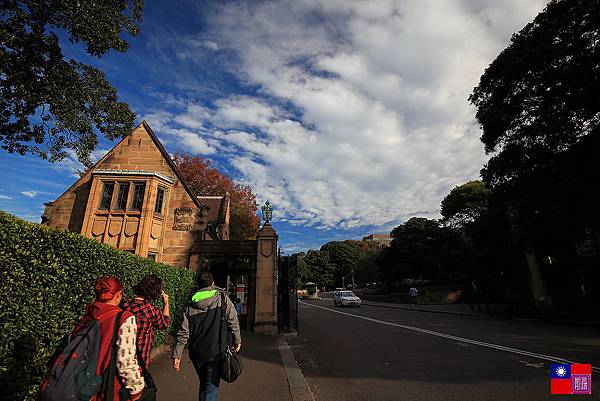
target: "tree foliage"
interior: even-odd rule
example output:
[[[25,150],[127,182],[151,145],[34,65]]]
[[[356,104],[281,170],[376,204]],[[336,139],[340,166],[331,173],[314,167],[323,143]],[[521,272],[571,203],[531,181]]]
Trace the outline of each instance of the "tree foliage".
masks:
[[[600,164],[597,151],[600,140],[600,26],[600,0],[552,0],[538,16],[513,37],[509,46],[503,50],[488,68],[470,97],[470,101],[477,107],[477,118],[483,130],[482,141],[487,152],[494,154],[481,172],[483,180],[493,192],[490,211],[497,216],[504,215],[509,205],[518,211],[518,225],[534,238],[538,248],[547,255],[557,251],[557,247],[571,247],[581,253],[600,255],[600,247],[589,247],[600,235],[600,212],[594,200],[596,189],[600,183]]]
[[[301,283],[312,281],[322,286],[333,287],[341,287],[343,283],[350,284],[353,270],[357,285],[375,281],[377,277],[376,257],[380,254],[382,247],[379,243],[366,241],[346,240],[344,241],[332,241],[325,244],[318,250],[310,250],[306,253],[300,253],[292,255],[292,259],[297,261],[298,275]]]
[[[600,64],[600,2],[596,0],[553,0],[534,20],[512,37],[510,45],[500,54],[486,70],[469,99],[477,108],[477,118],[483,130],[482,141],[487,152],[495,152],[482,171],[483,180],[493,189],[543,170],[551,175],[558,157],[587,136],[598,136],[600,120]]]
[[[320,248],[320,252],[325,253],[328,255],[329,262],[335,266],[334,280],[339,283],[343,283],[342,277],[345,277],[347,282],[349,282],[352,273],[356,266],[361,255],[360,251],[353,241],[335,241],[327,243]]]
[[[100,57],[112,49],[121,52],[128,50],[128,43],[121,35],[125,33],[134,36],[138,33],[142,18],[143,0],[79,0],[55,1],[51,0],[29,1],[6,0],[1,2],[0,39],[0,146],[9,152],[23,154],[32,153],[51,161],[60,161],[70,152],[74,152],[80,161],[87,166],[91,164],[90,153],[96,148],[98,141],[96,130],[110,140],[123,137],[131,131],[135,116],[126,103],[119,102],[116,89],[110,85],[102,71],[72,59],[65,59],[62,53],[59,35],[65,35],[71,43],[83,43],[90,55]]]
[[[453,281],[471,273],[471,249],[461,235],[450,227],[441,226],[439,221],[414,217],[392,230],[393,239],[389,248],[385,250],[383,269],[388,281],[397,281],[408,278],[421,278],[439,282]]]
[[[321,286],[326,286],[330,287],[334,285],[335,281],[335,272],[336,266],[330,261],[328,253],[317,250],[309,250],[306,255],[298,259],[298,270],[303,284],[307,282],[314,282]]]
[[[257,208],[256,197],[251,187],[238,184],[231,179],[212,167],[210,160],[199,157],[182,154],[176,154],[174,160],[184,178],[194,193],[199,196],[223,196],[227,191],[230,195],[230,239],[235,240],[254,239],[258,232],[260,219],[257,215]]]
[[[490,194],[490,190],[485,185],[482,181],[471,181],[455,187],[442,201],[441,206],[441,213],[444,223],[456,228],[462,228],[475,221],[483,215],[487,211]]]

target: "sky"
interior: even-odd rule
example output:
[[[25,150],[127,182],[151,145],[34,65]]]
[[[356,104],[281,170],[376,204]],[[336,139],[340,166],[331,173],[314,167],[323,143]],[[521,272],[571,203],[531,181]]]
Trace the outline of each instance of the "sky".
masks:
[[[253,187],[260,204],[269,199],[274,208],[273,221],[285,253],[318,248],[328,241],[359,238],[372,233],[385,233],[412,217],[440,218],[440,202],[452,188],[477,177],[487,157],[479,140],[481,133],[467,99],[485,69],[508,44],[511,36],[543,10],[545,0],[396,0],[384,1],[314,0],[248,1],[147,1],[140,34],[129,40],[131,47],[126,53],[111,52],[99,60],[86,54],[82,46],[64,43],[64,54],[100,68],[137,115],[137,122],[146,119],[170,153],[183,152],[211,159],[216,167],[239,182]],[[73,156],[54,164],[29,156],[11,155],[0,149],[0,209],[39,223],[44,203],[55,199],[77,179],[77,171],[82,168]],[[103,139],[93,156],[98,159],[115,144]]]

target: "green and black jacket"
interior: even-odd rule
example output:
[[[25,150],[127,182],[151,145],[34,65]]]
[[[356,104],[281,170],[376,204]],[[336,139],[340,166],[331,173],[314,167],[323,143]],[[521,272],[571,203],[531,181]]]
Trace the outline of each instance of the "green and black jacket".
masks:
[[[172,358],[181,359],[185,344],[188,344],[190,359],[194,361],[203,361],[215,357],[224,351],[227,341],[227,333],[233,344],[241,344],[240,328],[235,307],[227,295],[220,288],[213,286],[201,289],[194,294],[191,301],[183,312],[182,326],[177,335],[177,340],[173,351]],[[225,314],[226,325],[221,325],[222,310],[221,305],[221,293],[225,294],[224,298],[226,303]],[[220,350],[219,343],[219,330],[223,327],[221,335],[223,344]]]

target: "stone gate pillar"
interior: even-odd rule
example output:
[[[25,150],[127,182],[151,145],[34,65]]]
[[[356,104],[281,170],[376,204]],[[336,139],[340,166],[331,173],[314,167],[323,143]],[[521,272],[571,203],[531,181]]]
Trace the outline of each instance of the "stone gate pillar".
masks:
[[[257,237],[256,281],[256,304],[255,313],[254,332],[276,335],[278,333],[277,314],[277,251],[277,243],[278,237],[276,232],[270,223],[267,221],[259,231]]]

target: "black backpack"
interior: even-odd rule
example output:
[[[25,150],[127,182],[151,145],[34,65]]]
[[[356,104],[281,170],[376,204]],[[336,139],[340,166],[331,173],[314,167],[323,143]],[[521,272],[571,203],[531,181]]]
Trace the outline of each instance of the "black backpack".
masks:
[[[112,401],[113,393],[111,386],[114,382],[114,369],[111,365],[101,376],[96,374],[100,344],[100,325],[98,320],[90,319],[85,321],[75,334],[69,337],[68,342],[54,362],[41,387],[39,401],[89,401],[96,393],[109,389],[107,401]],[[120,325],[119,323],[123,312],[119,312],[116,317],[112,343],[115,343]]]

